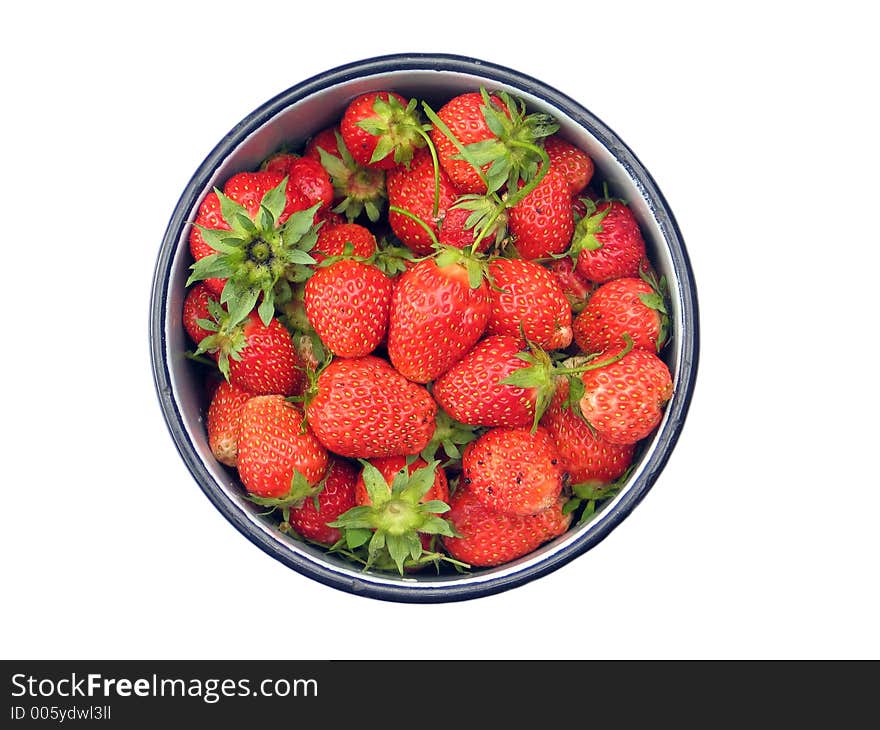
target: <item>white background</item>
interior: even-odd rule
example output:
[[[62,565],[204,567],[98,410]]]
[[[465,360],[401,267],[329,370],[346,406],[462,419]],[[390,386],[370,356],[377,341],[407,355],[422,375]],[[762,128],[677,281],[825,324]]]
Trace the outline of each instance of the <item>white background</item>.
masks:
[[[880,658],[878,387],[876,374],[878,238],[877,50],[865,3],[733,3],[523,4],[518,11],[473,2],[436,5],[356,3],[258,3],[40,4],[7,7],[3,42],[2,230],[2,453],[0,652],[3,658],[693,658]],[[459,53],[517,68],[583,102],[633,149],[663,190],[683,231],[699,288],[702,344],[699,378],[688,422],[666,469],[643,503],[601,545],[553,574],[498,596],[462,603],[419,606],[372,601],[322,586],[269,558],[236,532],[205,499],[172,445],[153,389],[147,337],[148,303],[155,258],[170,214],[192,172],[224,134],[258,105],[297,82],[347,61],[403,50]],[[553,5],[554,16],[526,15]]]

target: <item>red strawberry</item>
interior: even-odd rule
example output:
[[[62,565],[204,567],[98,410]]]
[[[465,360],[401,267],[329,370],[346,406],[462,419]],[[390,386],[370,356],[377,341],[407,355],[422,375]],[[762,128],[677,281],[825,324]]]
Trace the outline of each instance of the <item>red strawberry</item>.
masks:
[[[549,271],[542,266],[529,260],[498,258],[488,263],[488,273],[493,285],[490,289],[492,303],[487,329],[487,334],[503,334],[518,337],[524,336],[530,341],[545,349],[565,349],[572,341],[572,316],[571,307],[557,282]]]
[[[564,252],[569,248],[574,230],[574,221],[568,184],[563,174],[551,166],[535,188],[510,208],[508,216],[508,229],[518,254],[525,259],[536,259],[549,257]]]
[[[487,123],[482,110],[484,101],[480,92],[468,92],[452,98],[438,110],[437,115],[462,146],[484,141],[497,139],[497,135],[492,131]],[[466,160],[461,158],[459,148],[436,123],[430,133],[431,139],[435,146],[440,164],[459,192],[472,193],[487,193],[487,188],[480,178],[480,173]],[[490,96],[488,101],[500,111],[504,109],[504,104],[498,96]],[[481,172],[486,173],[491,163],[487,162],[482,168]]]
[[[369,221],[378,222],[386,199],[384,170],[359,165],[347,148],[337,127],[331,127],[323,130],[310,139],[302,156],[314,158],[327,170],[333,185],[335,201],[334,210],[341,214],[349,221],[353,221],[365,212]]]
[[[640,264],[646,256],[645,242],[633,213],[624,203],[616,200],[601,202],[577,223],[569,253],[576,260],[576,272],[590,281],[600,283],[623,277],[638,277]]]
[[[447,414],[460,423],[475,426],[491,426],[527,427],[533,424],[535,413],[536,389],[503,383],[504,379],[525,366],[524,361],[518,356],[525,345],[519,338],[504,335],[486,336],[480,341],[461,359],[436,380],[432,391],[434,398]]]
[[[229,230],[230,228],[222,216],[220,202],[216,192],[212,191],[204,198],[199,207],[193,226],[190,230],[188,241],[191,255],[196,262],[215,254],[216,250],[205,241],[201,231],[202,227],[214,230]],[[218,277],[204,277],[203,282],[214,295],[219,297],[226,283],[226,279]]]
[[[449,555],[474,567],[486,567],[500,565],[524,556],[550,540],[564,533],[570,526],[572,515],[562,511],[564,500],[560,498],[547,509],[533,514],[522,516],[490,510],[467,489],[460,487],[451,498],[450,510],[445,516],[461,537],[443,537],[443,543]]]
[[[572,483],[592,483],[605,486],[620,477],[632,463],[634,452],[634,444],[620,445],[611,443],[595,434],[589,425],[570,408],[564,406],[569,394],[568,380],[563,379],[559,383],[551,403],[540,422],[550,435],[556,445],[563,468]]]
[[[372,256],[377,251],[377,242],[375,236],[368,228],[356,223],[341,223],[333,225],[325,225],[319,230],[317,240],[311,254],[318,263],[330,256],[341,256],[345,254],[347,243],[351,246],[350,255],[365,258]]]
[[[623,444],[633,444],[649,435],[659,423],[663,414],[663,407],[672,395],[673,386],[670,372],[665,363],[653,352],[642,349],[633,349],[616,362],[585,372],[581,377],[583,384],[583,394],[579,400],[579,407],[583,415],[601,437],[612,443]]]
[[[570,194],[574,197],[584,190],[592,179],[594,171],[594,165],[592,159],[583,151],[557,134],[553,134],[544,139],[544,148],[550,160],[550,165],[562,172],[568,183]]]
[[[226,306],[233,322],[241,321],[259,302],[259,315],[267,326],[273,314],[276,285],[286,279],[302,279],[297,270],[315,262],[307,252],[315,242],[314,216],[321,203],[303,209],[304,199],[280,174],[264,171],[256,173],[239,173],[228,180],[221,195],[216,191],[209,194],[203,202],[190,237],[190,247],[195,260],[187,285],[205,279],[211,289],[224,280],[222,301]],[[213,211],[215,205],[219,210],[219,220]]]
[[[408,168],[401,167],[387,172],[386,185],[389,208],[388,221],[395,235],[418,256],[431,254],[439,232],[438,225],[458,195],[451,181],[443,170],[438,170],[439,196],[435,198],[435,174],[432,157],[427,150],[419,150]]]
[[[466,447],[462,459],[462,484],[489,509],[521,515],[533,514],[551,507],[560,496],[563,485],[563,470],[557,449],[547,430],[540,426],[533,431],[527,428],[492,428]]]
[[[256,311],[252,311],[242,322],[233,322],[226,312],[220,311],[218,303],[211,307],[217,330],[201,341],[196,353],[208,352],[216,355],[221,371],[232,384],[258,395],[277,394],[288,396],[301,394],[304,383],[302,363],[297,354],[289,332],[276,317],[271,318],[268,326],[263,323]]]
[[[289,508],[288,522],[297,533],[308,539],[327,545],[334,545],[342,536],[337,528],[331,527],[326,523],[335,521],[340,515],[355,506],[355,486],[358,474],[358,469],[348,461],[331,456],[326,474],[320,485],[320,489],[316,496],[308,496],[304,498],[301,505]]]
[[[388,170],[410,162],[416,149],[424,146],[425,131],[419,119],[415,100],[409,101],[395,92],[381,91],[362,94],[349,103],[340,121],[340,132],[346,146],[357,163],[363,166]]]
[[[262,498],[283,499],[306,486],[317,484],[324,476],[328,463],[328,453],[315,437],[308,425],[303,422],[302,413],[281,395],[251,397],[243,406],[238,441],[238,473],[248,493]]]
[[[584,308],[592,290],[592,283],[578,275],[571,257],[564,257],[549,262],[545,265],[559,285],[572,308],[572,312],[580,312]]]
[[[227,466],[236,467],[238,459],[238,439],[240,428],[242,408],[247,401],[255,395],[224,380],[220,382],[211,400],[206,417],[206,425],[209,446],[216,459]]]
[[[393,285],[392,280],[374,265],[350,259],[342,259],[325,266],[320,266],[306,284],[304,298],[305,308],[309,321],[325,346],[335,355],[343,357],[359,357],[370,353],[383,341],[387,330]]]
[[[308,157],[297,157],[292,160],[288,172],[289,178],[288,189],[293,188],[302,199],[300,210],[310,207],[316,204],[320,204],[319,212],[331,208],[334,198],[334,189],[329,175],[320,162]]]
[[[205,329],[198,324],[198,320],[210,320],[208,301],[216,301],[216,296],[208,286],[206,282],[199,282],[190,288],[184,299],[182,320],[184,328],[190,338],[194,343],[199,344],[205,337],[210,335],[211,331]]]
[[[356,548],[367,543],[368,556],[365,562],[369,566],[377,563],[380,567],[396,566],[401,575],[408,569],[417,568],[426,561],[436,561],[439,557],[436,553],[422,554],[431,550],[432,537],[436,535],[453,536],[454,532],[445,520],[438,516],[448,510],[449,493],[445,474],[436,460],[428,464],[420,459],[410,460],[403,457],[362,462],[363,466],[356,488],[358,506],[341,515],[331,526],[342,528],[349,548]]]
[[[434,125],[431,134],[440,163],[460,192],[482,194],[504,188],[514,189],[520,180],[527,181],[533,177],[542,158],[536,143],[559,128],[546,114],[535,113],[527,114],[524,102],[501,91],[491,96],[485,91],[463,93],[451,99],[435,114],[429,114]]]
[[[595,290],[585,308],[575,319],[573,326],[575,340],[579,348],[586,353],[603,352],[623,344],[623,335],[628,334],[636,347],[659,351],[665,342],[668,326],[668,319],[663,296],[646,281],[640,278],[624,277],[604,283]]]
[[[389,357],[395,368],[405,377],[418,383],[426,383],[438,377],[466,353],[477,341],[483,333],[489,318],[490,306],[489,286],[478,271],[475,278],[469,275],[469,263],[463,262],[446,263],[449,257],[423,260],[397,278],[392,296],[387,345]],[[447,249],[458,254],[457,249]]]
[[[506,214],[494,215],[494,206],[493,202],[481,196],[471,200],[459,199],[459,203],[447,209],[439,229],[439,244],[462,249],[471,249],[479,237],[476,252],[485,252],[494,244],[499,244],[506,232]],[[483,227],[487,228],[486,233],[482,232]]]
[[[407,380],[384,359],[369,354],[361,358],[333,359],[319,374],[313,390],[308,396],[306,407],[307,418],[316,435],[326,448],[340,455],[356,458],[368,458],[416,454],[430,442],[435,426],[436,403],[425,388]]]

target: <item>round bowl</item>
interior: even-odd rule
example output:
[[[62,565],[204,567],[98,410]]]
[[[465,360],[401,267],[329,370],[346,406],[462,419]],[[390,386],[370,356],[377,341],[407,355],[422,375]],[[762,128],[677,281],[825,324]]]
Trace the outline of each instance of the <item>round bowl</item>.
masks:
[[[404,54],[373,58],[341,66],[292,86],[248,115],[217,144],[188,182],[172,214],[158,254],[150,304],[150,336],[152,366],[158,398],[173,441],[198,485],[217,509],[243,535],[274,558],[298,572],[333,588],[377,599],[406,602],[437,602],[470,599],[511,589],[557,569],[591,549],[619,525],[653,486],[676,444],[686,416],[696,378],[698,354],[698,317],[695,285],[684,243],[673,215],[652,176],[613,131],[578,102],[546,84],[520,72],[484,61],[443,54]],[[652,263],[669,281],[671,340],[662,353],[673,377],[674,392],[658,428],[642,445],[627,483],[590,521],[576,527],[522,559],[498,567],[446,575],[427,571],[407,576],[363,571],[357,566],[281,533],[257,506],[247,501],[234,473],[215,460],[208,446],[204,423],[205,409],[204,388],[186,354],[188,343],[180,319],[191,258],[186,238],[201,198],[233,173],[254,168],[283,144],[299,144],[338,119],[350,99],[365,92],[389,88],[428,101],[433,107],[456,94],[482,87],[505,90],[524,99],[533,110],[549,113],[558,121],[561,133],[592,156],[598,176],[608,182],[611,194],[626,200],[639,221]]]

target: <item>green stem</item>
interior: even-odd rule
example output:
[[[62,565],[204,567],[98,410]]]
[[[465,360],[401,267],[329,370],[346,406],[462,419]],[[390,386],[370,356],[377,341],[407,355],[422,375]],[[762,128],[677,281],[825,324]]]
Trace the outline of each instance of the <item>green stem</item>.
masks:
[[[619,361],[633,349],[633,339],[625,332],[622,337],[625,343],[624,348],[614,355],[604,360],[590,362],[582,366],[575,368],[554,368],[553,375],[573,375],[601,368],[612,364]]]
[[[440,167],[435,147],[429,135],[424,130],[419,127],[417,131],[425,141],[431,155],[432,159],[434,175],[434,202],[432,212],[432,217],[437,218],[439,211],[440,183]]]
[[[426,231],[435,247],[439,247],[439,242],[436,236],[430,226],[417,216],[406,210],[389,204],[389,211],[398,213],[412,220],[422,227]]]

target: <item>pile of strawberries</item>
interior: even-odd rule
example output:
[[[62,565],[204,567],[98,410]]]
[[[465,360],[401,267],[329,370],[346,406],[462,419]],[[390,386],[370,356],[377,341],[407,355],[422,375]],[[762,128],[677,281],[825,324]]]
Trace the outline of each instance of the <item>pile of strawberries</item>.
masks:
[[[554,120],[507,93],[475,90],[452,97],[438,109],[388,90],[353,98],[337,124],[314,135],[301,150],[279,150],[254,171],[238,172],[202,200],[188,238],[193,261],[182,317],[211,398],[205,419],[210,447],[217,460],[235,470],[249,499],[277,518],[278,529],[373,570],[415,571],[426,565],[462,571],[505,563],[525,555],[586,519],[624,484],[640,443],[656,428],[673,390],[670,372],[658,354],[667,342],[666,284],[652,269],[637,222],[625,202],[597,190],[592,158],[561,136]]]

